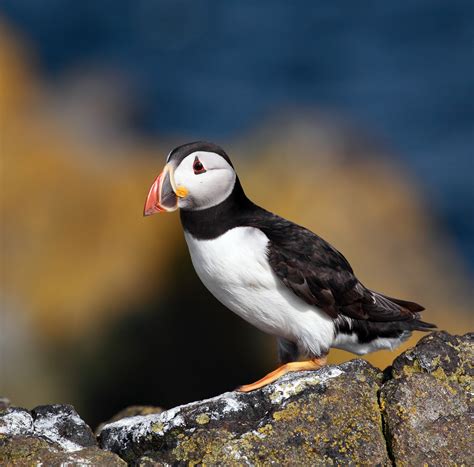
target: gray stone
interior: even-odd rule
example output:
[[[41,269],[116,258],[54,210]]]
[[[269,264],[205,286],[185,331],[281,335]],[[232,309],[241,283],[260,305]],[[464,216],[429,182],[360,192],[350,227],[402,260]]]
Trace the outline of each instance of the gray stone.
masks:
[[[88,425],[83,421],[71,406],[65,405],[49,405],[35,408],[31,413],[23,408],[10,407],[0,412],[0,465],[9,465],[34,466],[38,465],[57,466],[81,466],[85,465],[118,466],[127,465],[118,456],[110,452],[102,450],[97,447],[97,441]]]
[[[97,428],[96,433],[98,434],[102,429],[105,425],[125,418],[139,415],[143,415],[158,414],[164,411],[161,407],[154,406],[134,405],[121,410],[110,418],[107,422],[101,423]]]
[[[338,366],[329,366],[317,371],[288,374],[269,386],[247,394],[232,392],[207,400],[185,405],[156,415],[130,417],[107,425],[100,432],[101,446],[118,454],[127,461],[144,465],[184,463],[222,464],[226,465],[247,464],[267,465],[273,463],[288,465],[343,464],[390,465],[382,430],[382,423],[377,396],[383,374],[362,360],[354,360]]]
[[[10,407],[0,412],[0,435],[10,436],[32,434],[33,430],[33,417],[26,409]]]
[[[34,434],[41,436],[57,444],[65,450],[71,452],[79,450],[85,447],[92,447],[97,446],[97,442],[93,433],[89,426],[82,420],[72,406],[55,404],[57,405],[49,405],[39,406],[32,410],[32,415],[34,419]]]
[[[232,392],[165,411],[155,407],[131,407],[120,412],[99,429],[100,449],[91,430],[70,405],[41,406],[29,411],[4,404],[0,408],[0,465],[28,465],[75,466],[90,465],[117,466],[129,464],[145,467],[167,465],[207,464],[212,465],[435,465],[474,465],[472,427],[473,363],[474,357],[473,334],[454,336],[439,331],[425,337],[413,348],[400,355],[389,369],[382,373],[363,360],[354,360],[315,371],[288,374],[269,386],[247,394]]]
[[[381,400],[386,428],[387,438],[390,444],[391,454],[398,465],[474,465],[474,458],[472,454],[474,439],[469,429],[469,402],[466,393],[459,384],[445,380],[441,381],[428,374],[419,373],[408,377],[390,381],[385,384],[381,392]]]
[[[472,333],[464,336],[452,336],[444,331],[427,336],[420,340],[416,347],[408,350],[396,359],[392,368],[392,379],[384,384],[380,396],[381,406],[385,424],[386,436],[392,458],[397,465],[474,465],[473,449],[474,441],[472,426],[473,405],[472,400],[474,349]]]
[[[463,336],[455,336],[451,335],[446,332],[437,332],[426,336],[421,339],[416,346],[408,350],[396,358],[392,366],[392,377],[396,379],[402,377],[421,372],[431,374],[440,379],[448,379],[456,382],[460,384],[468,391],[473,392],[474,368],[473,364],[474,360],[474,333],[468,333]]]
[[[11,437],[0,438],[0,465],[36,466],[41,465],[51,467],[82,466],[122,467],[128,465],[120,457],[110,452],[102,450],[96,447],[92,448],[86,448],[71,452],[64,451],[41,437],[31,436],[15,436]]]
[[[30,412],[22,408],[10,407],[0,412],[0,434],[5,437],[18,436],[36,436],[44,439],[64,450],[72,452],[87,447],[97,446],[97,441],[89,426],[82,420],[72,406],[68,405],[46,405],[37,407]]]

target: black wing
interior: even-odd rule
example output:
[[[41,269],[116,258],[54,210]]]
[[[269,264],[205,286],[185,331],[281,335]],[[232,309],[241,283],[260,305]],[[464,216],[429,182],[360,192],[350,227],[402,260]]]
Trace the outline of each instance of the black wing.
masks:
[[[424,308],[416,303],[391,298],[367,289],[355,276],[350,265],[344,256],[319,236],[304,228],[272,214],[270,219],[267,215],[265,221],[260,221],[258,227],[269,237],[268,258],[271,266],[281,281],[299,297],[309,304],[314,305],[323,310],[331,317],[335,319],[341,315],[359,320],[382,321],[401,321],[417,319]]]

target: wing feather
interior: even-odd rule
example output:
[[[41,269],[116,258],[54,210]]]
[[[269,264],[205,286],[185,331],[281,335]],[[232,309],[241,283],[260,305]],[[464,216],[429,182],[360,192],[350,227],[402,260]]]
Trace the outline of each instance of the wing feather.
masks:
[[[368,289],[356,278],[350,265],[344,256],[328,243],[311,231],[278,217],[274,216],[271,227],[259,226],[269,238],[268,257],[271,266],[277,276],[293,293],[309,304],[317,307],[325,312],[333,319],[343,316],[355,319],[385,322],[417,319],[423,307],[415,303],[391,298]]]

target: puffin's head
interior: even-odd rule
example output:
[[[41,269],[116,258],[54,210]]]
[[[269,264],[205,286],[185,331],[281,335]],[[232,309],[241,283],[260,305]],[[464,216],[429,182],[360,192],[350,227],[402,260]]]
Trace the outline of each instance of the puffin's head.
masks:
[[[156,179],[150,189],[145,204],[144,215],[148,216],[158,212],[175,210],[179,207],[184,210],[202,210],[216,205],[222,202],[232,193],[236,180],[236,174],[229,158],[222,148],[212,143],[199,141],[183,145],[176,148],[169,154],[163,171]]]

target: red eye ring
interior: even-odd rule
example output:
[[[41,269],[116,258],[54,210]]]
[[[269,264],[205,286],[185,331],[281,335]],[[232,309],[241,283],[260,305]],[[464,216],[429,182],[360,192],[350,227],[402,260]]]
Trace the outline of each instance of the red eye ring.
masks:
[[[193,168],[194,174],[198,174],[205,173],[206,171],[206,170],[201,162],[197,156],[196,156],[193,164]]]

